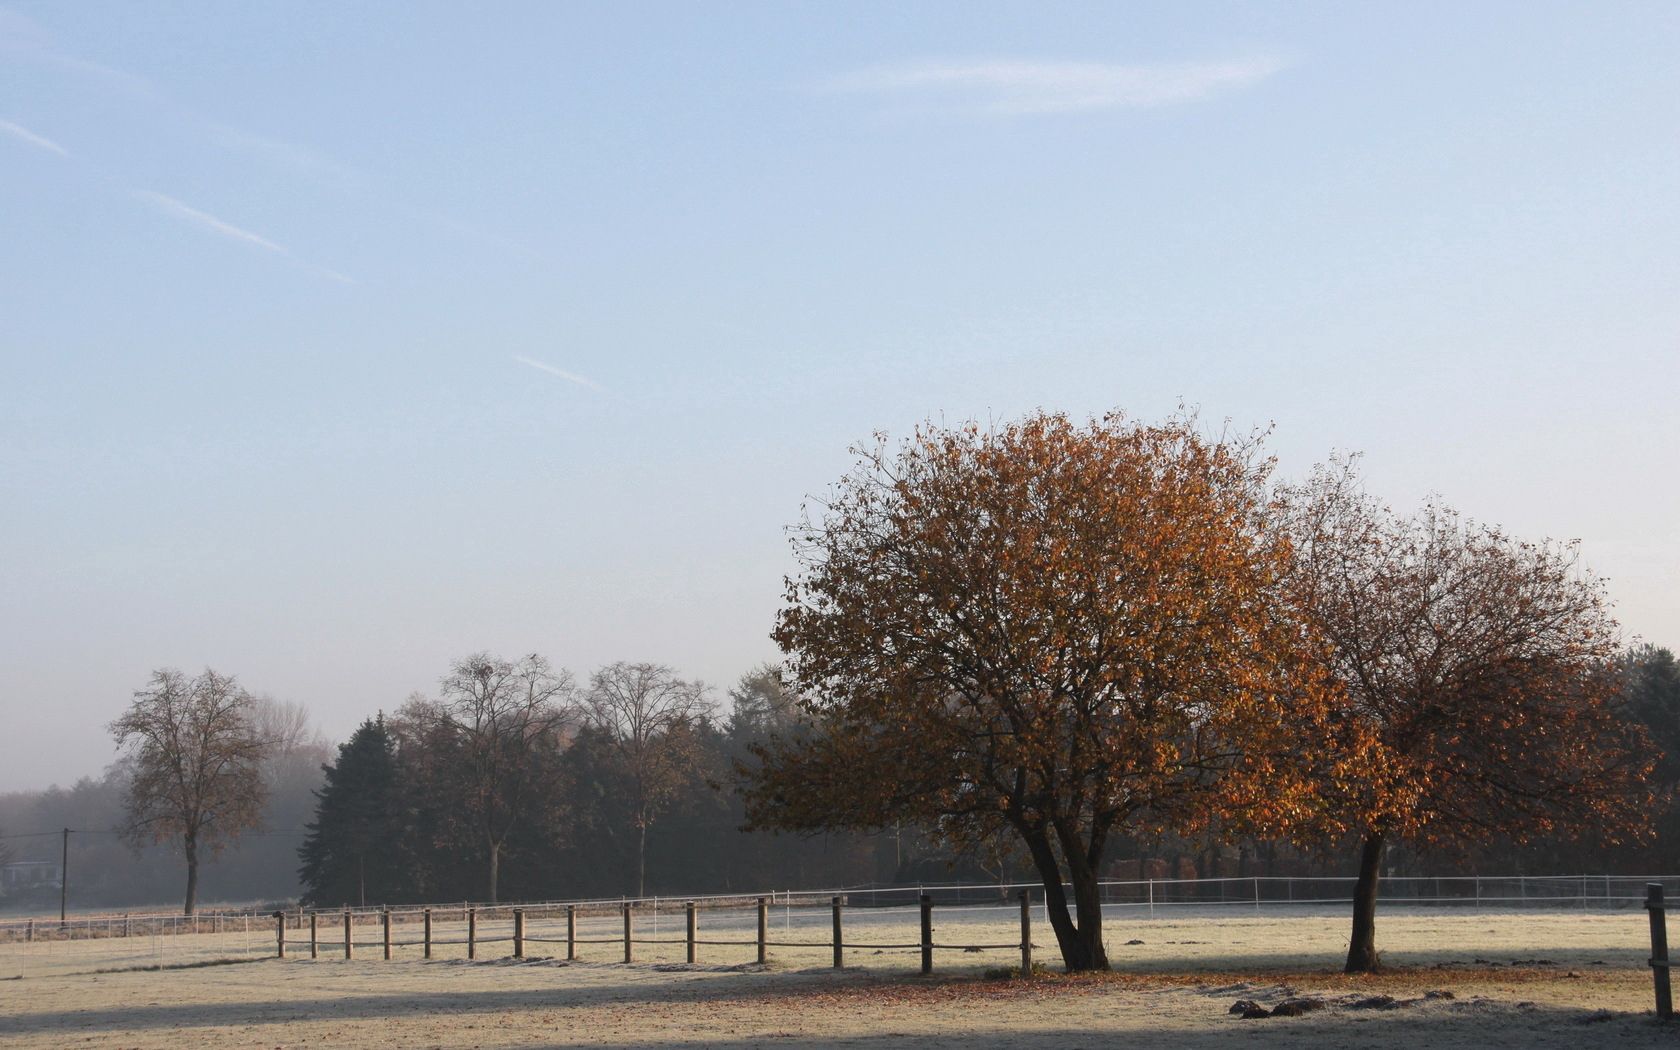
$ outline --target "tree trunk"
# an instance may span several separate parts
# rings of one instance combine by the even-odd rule
[[[196,905],[198,874],[198,861],[196,836],[189,834],[182,839],[187,868],[187,878],[184,911],[185,916],[194,914]]]
[[[1103,942],[1103,919],[1098,874],[1089,865],[1070,864],[1070,877],[1074,887],[1078,924],[1077,934],[1082,962],[1081,969],[1106,971],[1110,968]]]
[[[1069,880],[1073,884],[1078,924],[1077,937],[1081,969],[1108,970],[1109,966],[1102,940],[1103,919],[1101,906],[1099,864],[1106,836],[1106,825],[1094,819],[1088,832],[1089,840],[1083,842],[1076,823],[1067,819],[1052,822],[1068,868]]]
[[[492,841],[489,845],[489,864],[488,881],[489,903],[494,904],[498,902],[499,865],[499,855],[500,843]]]
[[[1088,879],[1082,891],[1079,879],[1074,880],[1079,921],[1076,925],[1068,910],[1061,868],[1046,831],[1042,828],[1020,828],[1044,887],[1046,908],[1067,972],[1109,968],[1101,941],[1100,904],[1094,879]],[[1092,921],[1090,907],[1091,902],[1097,903],[1096,918]]]
[[[1385,843],[1383,832],[1371,831],[1364,837],[1361,848],[1359,872],[1354,894],[1353,922],[1345,973],[1377,972],[1381,970],[1381,960],[1374,943],[1374,916],[1378,895],[1381,862]]]

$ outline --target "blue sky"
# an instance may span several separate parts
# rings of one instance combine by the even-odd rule
[[[0,649],[12,738],[0,791],[96,772],[112,755],[103,728],[155,665],[213,666],[310,708],[333,735],[433,684],[453,656],[538,650],[580,673],[614,659],[656,659],[722,686],[775,651],[767,636],[789,563],[782,529],[847,466],[846,446],[878,429],[902,435],[920,419],[1006,418],[1039,407],[1160,417],[1182,401],[1243,426],[1268,423],[1286,476],[1340,449],[1363,450],[1372,489],[1404,508],[1433,491],[1469,514],[1535,537],[1579,538],[1632,636],[1680,645],[1680,411],[1680,5],[1658,4],[1100,5],[34,4],[0,0]]]

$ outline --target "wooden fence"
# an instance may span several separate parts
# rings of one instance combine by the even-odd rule
[[[935,952],[1020,950],[1020,973],[1032,974],[1032,898],[1029,890],[1018,893],[1020,939],[1009,943],[939,943],[934,940],[934,898],[928,894],[919,895],[919,939],[914,943],[848,942],[845,937],[846,896],[835,896],[830,899],[831,936],[823,940],[772,939],[769,932],[770,897],[756,897],[756,937],[752,940],[701,938],[700,932],[701,907],[693,900],[684,903],[684,937],[637,936],[635,902],[622,902],[622,936],[585,938],[578,935],[578,904],[564,904],[564,936],[544,936],[530,931],[527,924],[528,907],[511,906],[512,934],[505,937],[481,937],[478,932],[478,907],[465,905],[465,939],[434,938],[433,908],[420,908],[420,937],[405,940],[393,936],[393,911],[388,908],[379,910],[379,941],[357,940],[353,911],[308,913],[308,956],[315,960],[326,951],[353,960],[358,949],[378,949],[385,960],[391,960],[395,948],[420,947],[424,958],[432,959],[434,946],[464,946],[467,959],[477,959],[481,945],[510,944],[510,959],[526,959],[528,945],[565,945],[565,960],[578,961],[580,946],[610,944],[621,947],[623,964],[634,963],[636,945],[683,943],[687,964],[697,964],[701,947],[755,947],[757,964],[767,964],[770,948],[830,948],[833,968],[843,969],[846,949],[919,950],[923,975],[933,973]],[[296,912],[272,912],[277,956],[285,959],[294,948],[287,931],[297,923]],[[322,915],[341,921],[342,934],[329,941],[323,939]]]
[[[1647,887],[1645,907],[1649,914],[1651,949],[1648,964],[1653,973],[1655,1006],[1658,1017],[1664,1021],[1671,1020],[1673,1015],[1670,968],[1667,941],[1664,887],[1661,883],[1650,883]]]
[[[1604,875],[1484,876],[1389,876],[1381,882],[1384,907],[1412,906],[1498,910],[1517,908],[1638,909],[1648,882],[1660,879],[1671,894],[1680,892],[1680,876],[1617,876]],[[1354,878],[1334,876],[1246,876],[1191,879],[1104,880],[1098,888],[1103,905],[1149,915],[1188,908],[1252,908],[1336,906],[1351,903]],[[236,933],[273,916],[270,907],[204,910],[194,915],[146,913],[72,913],[68,917],[0,918],[0,942]],[[913,904],[923,894],[932,896],[938,905],[1010,902],[1025,888],[1042,892],[1036,883],[938,884],[774,892],[768,895],[773,906],[826,903],[833,895],[845,895],[852,905],[871,908]],[[583,912],[617,911],[626,899],[618,898],[525,903],[528,913],[575,904]],[[749,906],[754,895],[724,894],[674,898],[695,901],[700,909]],[[465,917],[466,908],[477,907],[480,916],[507,916],[511,906],[465,902],[458,905],[432,904],[432,908]],[[418,921],[420,906],[392,907],[394,923]],[[291,906],[286,910],[293,928],[300,930],[308,923],[308,910]],[[377,919],[379,908],[354,908],[358,922]],[[673,898],[643,898],[634,903],[656,906]]]

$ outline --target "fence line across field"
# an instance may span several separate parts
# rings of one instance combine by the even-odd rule
[[[843,890],[577,900],[515,904],[439,904],[380,908],[207,911],[194,916],[146,914],[88,915],[0,922],[0,978],[35,972],[181,966],[272,957],[283,945],[292,956],[433,959],[438,949],[444,957],[525,959],[527,944],[536,951],[597,962],[636,962],[638,945],[657,955],[678,944],[689,962],[741,949],[733,962],[768,961],[770,950],[825,953],[839,967],[850,950],[882,955],[920,952],[925,973],[937,952],[1022,952],[1023,965],[1031,968],[1031,920],[1049,921],[1039,884],[930,883],[914,886],[860,887]],[[1639,909],[1648,882],[1680,892],[1680,877],[1577,875],[1394,877],[1383,880],[1384,907],[1599,909]],[[1101,884],[1101,899],[1111,919],[1169,916],[1211,908],[1213,915],[1322,909],[1350,904],[1353,878],[1253,876],[1212,879],[1109,880]],[[998,944],[996,935],[960,938],[961,926],[1002,920],[1022,908],[1022,943]],[[933,908],[955,933],[936,941],[929,928],[905,937],[916,913]]]
[[[512,926],[509,936],[479,936],[477,906],[465,907],[467,959],[475,959],[479,945],[511,943],[511,959],[525,959],[527,943],[566,944],[566,960],[577,961],[579,944],[621,943],[624,964],[634,963],[636,945],[684,944],[687,964],[697,964],[700,947],[755,947],[758,965],[766,964],[770,947],[831,948],[834,969],[843,968],[845,950],[912,950],[921,952],[921,973],[932,974],[934,951],[1020,951],[1022,974],[1032,973],[1031,892],[1024,889],[1018,894],[1021,940],[1007,943],[936,943],[933,938],[934,897],[926,893],[919,896],[920,939],[913,943],[847,940],[844,933],[845,895],[831,897],[832,937],[826,941],[771,940],[769,936],[770,896],[755,897],[757,922],[754,940],[700,938],[698,901],[685,901],[684,937],[637,936],[635,927],[636,901],[621,902],[622,938],[580,938],[576,935],[579,905],[509,906]],[[432,958],[434,946],[463,942],[435,939],[432,908],[421,908],[422,940],[399,941],[392,937],[394,909],[379,910],[380,941],[372,942],[355,939],[355,914],[350,908],[334,914],[342,917],[342,939],[330,944],[321,941],[320,912],[310,913],[308,951],[311,959],[318,959],[323,950],[341,950],[345,960],[354,959],[358,948],[379,947],[385,960],[391,959],[395,948],[420,946],[426,959]],[[527,916],[531,910],[553,912],[558,906],[564,908],[566,937],[540,937],[528,931]],[[290,915],[283,910],[272,914],[276,956],[288,958]]]
[[[876,955],[886,951],[920,951],[922,974],[932,974],[936,951],[1020,951],[1019,975],[1029,979],[1033,972],[1032,889],[1021,889],[1017,899],[1020,907],[1020,940],[1013,942],[987,942],[983,944],[958,944],[934,940],[934,895],[925,892],[917,897],[920,935],[916,942],[853,941],[845,936],[845,894],[830,898],[833,928],[828,947],[832,950],[833,968],[842,970],[848,949],[874,949]],[[636,944],[684,944],[687,963],[697,964],[700,946],[755,947],[759,964],[767,963],[769,948],[822,948],[823,941],[770,941],[769,936],[769,897],[756,897],[756,937],[751,941],[699,938],[699,901],[684,901],[684,937],[635,936],[636,901],[626,900],[620,904],[623,920],[623,962],[634,963]],[[479,936],[478,907],[466,906],[467,958],[476,959],[479,944],[512,943],[512,959],[525,959],[527,942],[560,942],[554,937],[533,936],[526,923],[527,911],[554,912],[554,907],[509,906],[512,924],[511,936]],[[1656,1001],[1660,1015],[1668,1016],[1668,966],[1662,882],[1647,883],[1643,904],[1651,915],[1651,966],[1656,977]],[[578,904],[566,904],[566,960],[578,959]],[[358,943],[353,933],[357,915],[350,909],[343,909],[343,959],[353,959]],[[397,942],[393,942],[390,906],[379,911],[382,957],[389,960]],[[273,915],[277,957],[286,959],[289,913],[277,910]],[[432,958],[433,938],[432,909],[422,909],[422,948],[426,958]],[[309,957],[319,959],[319,912],[312,912],[309,924]],[[996,911],[994,906],[953,906],[960,911]]]
[[[329,911],[335,917],[348,910],[355,924],[378,922],[387,911],[398,925],[421,921],[422,913],[455,914],[464,923],[470,911],[482,918],[509,921],[516,906],[528,914],[573,907],[579,915],[616,913],[627,904],[650,913],[657,931],[661,906],[682,908],[690,900],[701,910],[742,908],[762,897],[788,915],[794,908],[820,906],[836,896],[845,897],[850,907],[884,911],[897,907],[913,908],[924,894],[944,908],[1008,908],[1023,889],[1043,897],[1040,883],[959,883],[773,891],[767,893],[599,898],[518,903],[474,903],[356,907]],[[1657,882],[1680,893],[1680,876],[1561,875],[1557,876],[1389,876],[1382,881],[1383,906],[1506,907],[1525,906],[1640,907],[1647,883]],[[1352,876],[1245,876],[1191,879],[1105,880],[1098,885],[1104,907],[1147,910],[1204,907],[1324,906],[1350,904],[1355,880]],[[221,934],[248,931],[252,920],[267,922],[273,911],[254,909],[200,911],[196,914],[108,913],[0,920],[0,942]],[[284,910],[293,929],[304,929],[311,910],[293,906]]]

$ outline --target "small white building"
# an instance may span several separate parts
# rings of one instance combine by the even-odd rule
[[[59,887],[62,877],[62,869],[60,863],[53,861],[16,861],[0,867],[0,895],[8,895],[44,887]]]

